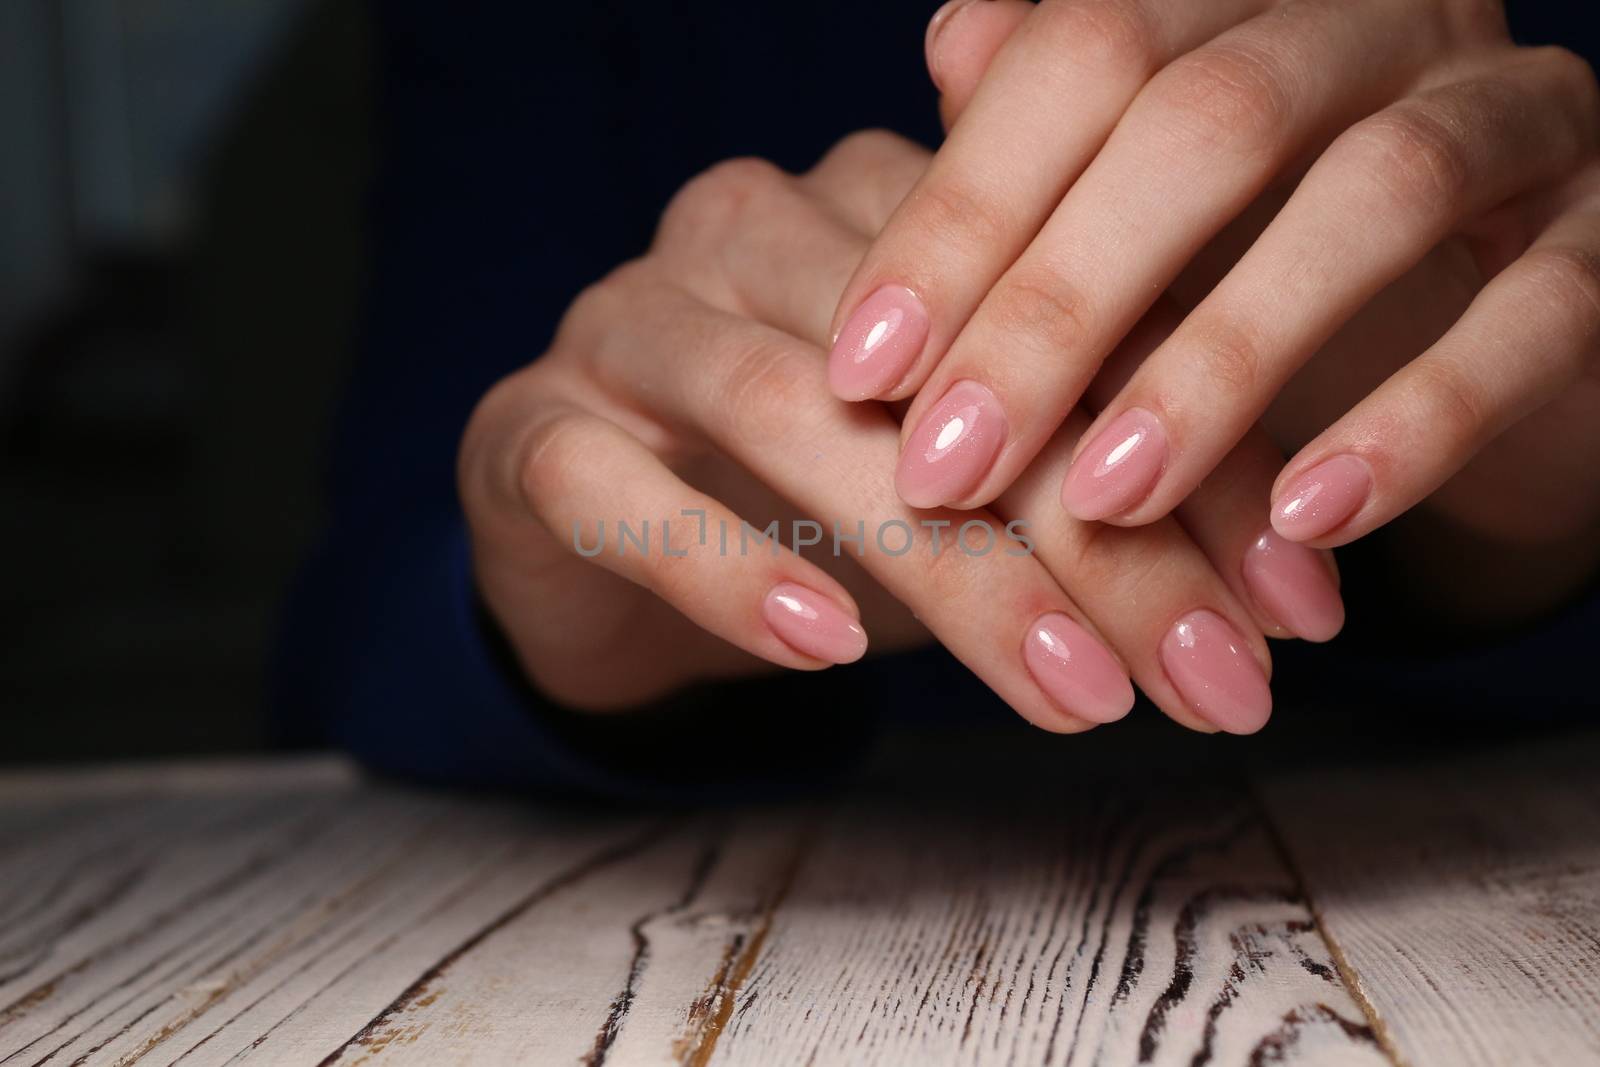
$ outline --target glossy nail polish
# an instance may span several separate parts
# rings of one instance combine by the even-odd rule
[[[896,474],[896,489],[903,501],[916,508],[930,508],[960,500],[974,492],[1003,444],[1009,428],[998,400],[989,389],[974,381],[966,380],[955,383],[926,415],[903,447]]]
[[[831,351],[828,370],[830,387],[835,394],[844,400],[857,401],[877,396],[891,388],[907,374],[925,345],[929,328],[929,317],[919,298],[906,287],[889,285],[875,290],[854,312],[841,330]]]
[[[798,584],[786,582],[773,587],[763,602],[763,614],[769,626],[784,642],[803,654],[836,664],[852,663],[863,655],[867,647],[867,637],[861,625],[831,599]]]
[[[1167,675],[1182,698],[1204,719],[1228,733],[1249,734],[1263,727],[1271,712],[1271,692],[1264,674],[1243,637],[1231,624],[1214,612],[1202,609],[1193,612],[1176,622],[1159,644],[1159,656]]]
[[[1080,625],[1064,613],[1052,613],[1041,617],[1032,625],[1024,642],[1024,661],[1034,680],[1053,702],[1063,710],[1090,722],[1105,723],[1122,718],[1134,705],[1134,691],[1128,677],[1108,651]]]
[[[1074,461],[1062,483],[1061,504],[1073,517],[1086,521],[1099,520],[1122,513],[1141,503],[1154,487],[1166,463],[1168,450],[1166,435],[1158,418],[1146,409],[1135,408],[1123,413],[1102,430]]]
[[[1334,457],[1318,464],[1294,480],[1278,494],[1271,515],[1272,525],[1279,534],[1292,541],[1306,541],[1320,537],[1339,526],[1360,510],[1370,493],[1373,483],[1371,468],[1364,460],[1349,454]]]
[[[1276,622],[1299,638],[1315,642],[1328,641],[1341,630],[1345,617],[1344,606],[1332,574],[1317,551],[1287,540],[1269,528],[1262,533],[1245,553],[1242,570],[1246,585],[1259,607]]]

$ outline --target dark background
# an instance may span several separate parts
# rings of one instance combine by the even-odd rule
[[[0,763],[246,749],[271,743],[263,686],[284,586],[320,522],[320,467],[335,396],[350,364],[363,275],[363,210],[371,155],[372,33],[365,4],[331,0],[6,0],[0,7],[0,560]]]
[[[254,749],[275,743],[264,686],[286,586],[323,520],[321,483],[334,406],[353,364],[369,262],[365,222],[375,153],[376,6],[352,0],[0,0],[0,560],[0,764]],[[705,10],[610,0],[575,22],[629,21],[628,40],[661,42],[674,27],[703,50],[693,89],[724,104],[723,126],[745,135],[741,108],[760,110],[761,98],[728,98],[714,58],[746,29]],[[718,141],[716,123],[685,120],[672,94],[627,98],[630,82],[648,83],[653,67],[585,71],[629,107],[634,124],[677,131],[685,167],[649,170],[640,223],[697,167],[752,146]],[[540,24],[537,9],[486,8],[480,21],[425,1],[381,9],[411,13],[389,21],[445,32],[444,52],[471,38],[486,57],[525,74],[525,37],[500,28]],[[1595,56],[1576,5],[1513,1],[1512,21],[1525,43],[1561,41]],[[799,112],[787,139],[807,152],[783,163],[803,167],[836,132],[885,122],[860,99],[849,114]],[[878,20],[907,26],[893,53],[924,94],[931,139],[933,93],[920,79],[921,22],[937,0],[886,1]],[[822,11],[799,5],[767,12],[796,52],[821,55],[830,28]],[[594,247],[595,263],[561,262],[569,289],[619,259],[615,249]],[[433,156],[431,136],[454,133],[459,115],[423,112],[430,126],[410,139]],[[855,80],[836,86],[839,98],[867,96]],[[568,289],[544,287],[554,310],[566,302]],[[594,60],[578,51],[562,58],[573,71]],[[478,124],[493,135],[506,116],[493,113]],[[608,127],[588,131],[596,140],[627,132]],[[716,23],[723,37],[700,33],[699,22]]]

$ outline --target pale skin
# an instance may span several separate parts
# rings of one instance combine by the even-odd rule
[[[925,531],[911,553],[740,554],[698,544],[696,520],[672,525],[676,554],[613,550],[585,558],[574,549],[574,521],[592,545],[597,520],[677,518],[685,509],[706,511],[712,529],[802,514],[849,528],[928,518],[896,498],[890,474],[900,426],[888,407],[842,404],[826,388],[827,317],[871,237],[929,162],[926,151],[888,133],[848,137],[809,173],[793,177],[752,159],[721,165],[692,182],[667,209],[653,249],[587,291],[569,310],[551,351],[486,395],[464,436],[459,476],[482,594],[533,682],[558,702],[598,710],[634,707],[687,682],[779,667],[816,670],[838,661],[792,643],[763,613],[771,589],[795,585],[822,596],[865,630],[878,652],[940,640],[1025,718],[1047,729],[1072,732],[1122,715],[1131,701],[1128,676],[1172,718],[1196,729],[1253,730],[1268,708],[1198,708],[1171,681],[1159,648],[1176,623],[1200,610],[1227,621],[1239,654],[1233,666],[1264,680],[1271,665],[1263,632],[1284,632],[1251,601],[1239,565],[1262,522],[1245,504],[1262,498],[1272,471],[1243,448],[1229,464],[1237,476],[1185,504],[1183,515],[1133,531],[1076,521],[1053,505],[1053,491],[1084,418],[1070,424],[987,514],[996,530],[1024,515],[1038,550],[1032,555],[930,553]],[[1111,650],[1085,705],[1059,699],[1040,684],[1024,652],[1036,619],[1064,615],[1082,628],[1082,640]],[[1155,342],[1138,334],[1108,369],[1107,392]]]
[[[1321,548],[1355,537],[1350,524],[1313,541],[1295,581],[1318,585],[1322,612],[1292,619],[1247,578],[1283,468],[1283,447],[1325,456],[1311,439],[1435,339],[1482,289],[1481,260],[1435,249],[1327,340],[1302,374],[1254,413],[1209,472],[1158,517],[1081,519],[1062,508],[1059,489],[1095,411],[1103,421],[1182,335],[1196,309],[1239,264],[1287,190],[1272,184],[1178,268],[1163,297],[1136,313],[1095,366],[1081,398],[993,495],[927,511],[899,499],[894,476],[905,405],[846,403],[829,395],[826,352],[850,310],[912,246],[916,206],[959,140],[934,157],[886,133],[849,137],[810,172],[792,177],[756,161],[733,161],[692,182],[668,209],[652,251],[591,288],[570,310],[550,353],[492,390],[476,412],[461,448],[460,481],[482,596],[533,683],[573,707],[612,711],[641,705],[685,683],[779,668],[819,669],[861,654],[850,632],[882,652],[938,639],[1032,723],[1071,732],[1119,717],[1129,676],[1172,719],[1196,729],[1250,732],[1267,718],[1247,676],[1270,676],[1266,636],[1327,638],[1342,620],[1331,559]],[[1504,472],[1519,462],[1544,463],[1572,434],[1527,432],[1515,425],[1428,499],[1468,558],[1480,540],[1508,573],[1517,570],[1503,544],[1571,549],[1539,582],[1508,582],[1516,596],[1477,606],[1492,614],[1537,610],[1590,572],[1598,500]],[[582,557],[573,550],[572,522],[677,516],[690,508],[735,525],[806,514],[827,524],[987,516],[995,528],[1023,516],[1038,547],[1033,556],[908,553],[712,555],[695,543],[693,520],[672,528],[683,557],[654,553]],[[982,0],[930,28],[929,59],[946,119],[960,132],[1006,69],[997,59],[1037,13],[1031,5]],[[1232,655],[1200,665],[1238,683],[1232,702],[1197,699],[1192,669],[1170,660],[1174,632],[1199,612],[1223,621]],[[984,295],[969,312],[934,324],[914,367],[884,397],[913,400],[908,427]],[[773,622],[773,590],[797,589],[854,630],[816,636]],[[1097,673],[1065,684],[1028,651],[1041,619],[1064,619],[1055,629]],[[1577,391],[1545,406],[1573,405],[1573,424],[1600,424],[1593,392]],[[950,285],[981,285],[971,256],[952,256]],[[1556,487],[1594,489],[1594,476],[1576,470]],[[1522,506],[1473,510],[1485,492]],[[1014,238],[1026,250],[1042,223]]]
[[[1537,613],[1592,574],[1600,549],[1600,196],[1600,97],[1587,64],[1562,49],[1513,47],[1499,5],[1485,0],[1042,0],[975,0],[943,7],[928,32],[934,79],[963,102],[946,144],[865,257],[834,316],[842,326],[867,295],[887,284],[914,291],[928,315],[927,342],[869,378],[832,375],[841,397],[913,398],[902,435],[909,442],[956,384],[989,391],[1002,444],[954,478],[926,478],[912,444],[900,458],[900,490],[921,505],[981,506],[1029,467],[1038,440],[1083,402],[1096,413],[1062,485],[1062,506],[1080,518],[1134,527],[1171,514],[1259,420],[1291,455],[1274,477],[1269,517],[1283,537],[1322,548],[1350,543],[1423,503],[1402,538],[1449,538],[1418,563],[1461,555],[1474,589],[1454,591],[1458,608],[1487,617]],[[1102,400],[1088,387],[1107,353],[1163,292],[1181,307],[1182,321],[1114,396]]]

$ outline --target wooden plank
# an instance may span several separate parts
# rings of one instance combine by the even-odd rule
[[[1331,771],[1273,779],[1263,792],[1292,864],[1247,796],[1185,785],[1161,794],[1141,779],[1026,785],[928,795],[925,771],[811,810],[660,816],[595,815],[360,782],[340,764],[145,772],[0,780],[0,1063],[355,1063],[814,1064],[1377,1063],[1600,1063],[1600,789],[1593,776],[1600,739],[1539,750],[1384,770]]]
[[[6,927],[0,945],[0,1063],[222,1062],[251,1055],[263,1062],[316,1062],[357,1032],[419,976],[496,921],[629,839],[659,832],[657,820],[588,818],[538,811],[527,805],[477,802],[334,781],[308,790],[303,771],[289,768],[281,791],[258,785],[237,795],[182,794],[177,807],[137,781],[112,844],[76,856],[67,883],[88,888],[58,904],[22,891],[11,909],[23,919]],[[0,885],[34,884],[27,868],[0,857]],[[87,819],[66,839],[87,842],[96,821]]]
[[[948,804],[878,798],[845,805],[832,817],[770,928],[765,944],[708,1058],[711,1065],[838,1064],[1335,1063],[1388,1064],[1359,1006],[1345,990],[1298,891],[1253,807],[1237,795],[1201,794],[1158,803],[1133,800],[1143,788],[1046,792],[1046,796],[1007,796],[1004,808],[981,804],[971,792]]]
[[[282,791],[298,788],[316,790],[355,785],[361,777],[351,762],[340,756],[314,755],[289,759],[268,757],[197,760],[176,760],[150,763],[96,764],[66,768],[7,768],[0,772],[0,817],[30,803],[77,802],[109,798],[124,802],[135,795],[176,794],[189,795],[199,792],[235,793],[257,787]]]
[[[496,1065],[506,1063],[675,1064],[694,1059],[732,1007],[728,994],[755,955],[772,906],[795,867],[803,836],[797,817],[743,819],[732,830],[724,818],[706,818],[593,867],[428,972],[328,1061],[337,1064],[428,1065],[443,1063]]]
[[[1362,768],[1275,779],[1265,786],[1266,804],[1307,884],[1324,928],[1341,951],[1359,992],[1381,1019],[1387,1039],[1411,1067],[1515,1064],[1565,1066],[1600,1062],[1600,773],[1600,735],[1510,751],[1379,770]]]

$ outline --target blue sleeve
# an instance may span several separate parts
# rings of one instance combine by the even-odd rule
[[[275,674],[274,702],[290,740],[339,744],[380,770],[438,781],[616,796],[678,797],[737,788],[752,775],[769,785],[822,778],[871,736],[865,708],[899,705],[981,708],[999,722],[1008,714],[949,657],[938,651],[808,675],[685,693],[613,730],[544,702],[509,663],[476,603],[453,478],[457,441],[474,404],[493,382],[543,352],[560,313],[582,287],[646,246],[660,207],[687,178],[720,158],[757,153],[794,170],[808,166],[844,131],[884,125],[932,144],[939,134],[921,55],[921,34],[934,0],[817,0],[803,5],[710,0],[696,5],[520,4],[387,0],[371,6],[379,33],[379,162],[369,212],[371,266],[364,337],[331,448],[328,528],[290,597]],[[1458,708],[1514,699],[1511,679],[1534,678],[1555,707],[1574,692],[1600,608],[1593,597],[1537,633],[1465,655],[1423,658],[1283,647],[1281,678],[1325,695],[1338,683],[1350,699],[1410,689]],[[1594,58],[1592,39],[1576,39],[1569,5],[1512,2],[1513,27],[1528,44],[1559,40]],[[705,753],[705,739],[732,737],[787,761],[754,766],[737,748]]]
[[[287,729],[303,738],[336,744],[380,772],[419,780],[480,787],[662,802],[732,799],[757,786],[766,794],[782,794],[827,780],[867,749],[877,723],[858,709],[871,707],[882,664],[797,678],[770,677],[683,692],[623,717],[571,713],[541,698],[513,665],[474,596],[465,531],[455,519],[419,523],[345,547],[330,542],[302,578],[283,647],[279,700]]]
[[[847,0],[805,5],[753,5],[717,0],[695,5],[555,5],[386,0],[370,6],[378,33],[378,161],[368,213],[371,255],[364,334],[331,444],[328,527],[289,598],[275,671],[274,705],[290,741],[338,744],[380,770],[439,781],[615,796],[703,794],[757,775],[765,785],[824,777],[864,743],[870,726],[831,692],[861,675],[744,683],[678,695],[614,731],[543,701],[510,664],[476,602],[454,480],[457,443],[474,404],[493,383],[543,352],[562,311],[582,287],[646,248],[662,206],[689,177],[722,158],[758,153],[795,170],[810,165],[842,132],[885,125],[928,140],[937,134],[934,98],[921,67],[921,33],[930,4],[912,0],[857,9]],[[763,728],[788,716],[791,730],[777,766],[705,753],[704,737],[727,734],[756,743]],[[882,48],[899,62],[860,62],[860,78],[822,75],[815,57],[839,50],[831,29],[847,16],[860,27],[862,59]],[[740,730],[714,729],[718,717],[743,717]]]

